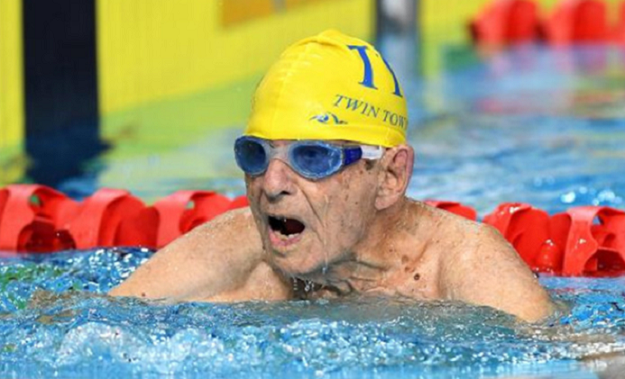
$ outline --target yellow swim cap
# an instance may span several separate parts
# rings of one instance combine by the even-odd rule
[[[395,75],[388,64],[373,46],[359,39],[347,36],[337,31],[330,30],[310,38],[305,39],[289,47],[269,70],[259,85],[254,96],[251,116],[244,134],[271,140],[281,139],[292,140],[310,139],[317,140],[346,140],[365,144],[389,147],[404,143],[408,123],[405,98]]]

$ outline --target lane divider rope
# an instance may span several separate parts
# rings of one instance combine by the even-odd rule
[[[562,0],[557,2],[549,13],[542,15],[536,2],[531,0],[495,0],[486,4],[479,14],[469,20],[469,30],[474,41],[479,45],[500,46],[518,43],[537,42],[544,42],[550,45],[567,45],[575,43],[606,43],[621,44],[625,43],[625,1],[615,4],[610,4],[604,0]],[[610,22],[610,14],[612,10],[616,13],[615,22]]]
[[[19,253],[46,253],[64,250],[122,246],[140,246],[156,249],[161,248],[181,235],[227,211],[247,206],[246,196],[230,199],[216,192],[185,190],[176,192],[157,201],[150,207],[126,190],[103,188],[79,202],[54,189],[42,185],[30,184],[26,185],[10,185],[0,189],[0,251]],[[524,203],[502,203],[481,221],[496,228],[512,245],[532,270],[567,276],[612,276],[625,273],[625,211],[603,206],[579,206],[551,216],[545,211]],[[471,207],[453,201],[425,200],[427,204],[472,220],[477,220],[477,212]]]

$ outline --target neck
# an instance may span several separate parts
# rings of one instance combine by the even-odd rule
[[[415,240],[415,236],[422,235],[416,231],[420,228],[419,220],[421,215],[425,210],[423,204],[406,198],[404,198],[392,206],[377,213],[362,241],[357,244],[352,251],[346,252],[344,258],[334,263],[319,277],[313,278],[315,282],[322,283],[334,288],[340,293],[376,291],[376,288],[383,289],[388,278],[393,277],[402,267],[401,263],[405,252],[405,245],[410,244],[411,258],[415,260],[415,254],[422,254],[424,249],[419,246],[426,246]]]

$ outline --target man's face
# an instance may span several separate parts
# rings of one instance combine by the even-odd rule
[[[302,276],[323,272],[324,267],[347,258],[356,246],[365,236],[375,213],[374,203],[377,189],[377,170],[367,167],[368,162],[361,160],[324,179],[313,181],[301,177],[284,162],[273,158],[264,174],[257,176],[246,175],[247,195],[270,264],[288,274],[295,276]],[[289,143],[282,141],[274,141],[273,146],[280,146]]]

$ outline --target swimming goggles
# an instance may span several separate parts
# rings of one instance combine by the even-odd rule
[[[339,171],[344,167],[363,159],[373,160],[382,158],[383,148],[379,146],[355,145],[342,146],[315,140],[305,140],[293,142],[285,146],[273,147],[270,141],[253,137],[244,136],[239,138],[234,142],[235,158],[238,165],[244,172],[252,176],[262,175],[267,169],[271,159],[278,158],[287,164],[297,173],[307,179],[314,180],[325,178]]]

